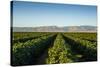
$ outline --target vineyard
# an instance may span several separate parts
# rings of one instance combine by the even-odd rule
[[[12,54],[11,63],[14,66],[25,65],[29,65],[46,64],[59,64],[66,63],[81,62],[96,61],[97,59],[97,33],[91,33],[83,32],[85,33],[71,32],[64,33],[58,32],[14,32],[13,34],[12,32],[12,37],[11,54]]]

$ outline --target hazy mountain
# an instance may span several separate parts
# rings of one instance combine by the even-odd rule
[[[13,27],[13,31],[16,32],[96,32],[97,31],[97,27],[95,26],[66,26],[62,27],[52,26],[41,26],[39,27]]]

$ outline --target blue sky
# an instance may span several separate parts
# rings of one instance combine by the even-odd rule
[[[29,2],[17,1],[13,1],[13,26],[16,27],[30,27],[45,26],[73,26],[88,25],[96,26],[97,24],[97,7],[95,6],[80,5],[64,4],[55,4],[45,3]]]

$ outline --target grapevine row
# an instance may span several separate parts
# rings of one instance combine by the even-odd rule
[[[93,43],[89,42],[91,41],[84,40],[80,38],[78,38],[65,34],[64,33],[65,39],[67,39],[68,40],[72,47],[77,49],[78,51],[76,52],[79,52],[85,56],[86,58],[86,60],[90,61],[90,60],[94,61],[92,60],[96,60],[97,52],[97,47],[95,42]]]
[[[33,35],[35,34],[33,33],[34,34],[30,33],[25,33],[27,34],[23,33],[19,33],[24,37],[22,39],[20,36],[18,36],[12,41],[13,43],[24,42],[28,40],[31,40],[36,38],[41,37],[45,35],[49,35],[49,33],[44,33],[46,34],[41,33]],[[17,36],[19,34],[18,32]],[[25,35],[26,36],[24,36],[24,35]],[[19,38],[18,39],[18,37],[19,37]]]
[[[51,35],[45,36],[38,38],[34,40],[35,39],[31,40],[26,41],[28,42],[22,43],[15,43],[17,44],[13,46],[12,55],[13,60],[12,58],[12,64],[15,65],[24,65],[31,64],[35,64],[36,60],[36,58],[38,58],[44,50],[45,49],[47,48],[54,39],[56,35],[57,34],[53,34]]]
[[[47,64],[51,64],[64,63],[73,62],[73,60],[69,57],[72,57],[72,54],[70,53],[72,53],[69,46],[67,45],[69,44],[66,44],[64,39],[63,38],[61,34],[58,34],[55,41],[54,42],[53,47],[49,48],[48,53],[48,57],[46,61]]]

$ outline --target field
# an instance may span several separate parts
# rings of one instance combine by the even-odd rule
[[[11,51],[12,56],[11,60],[11,64],[15,66],[20,65],[30,65],[47,64],[56,64],[69,63],[80,62],[97,61],[97,33],[89,33],[85,32],[81,33],[77,32],[66,32],[68,33],[61,32],[63,33],[59,32],[13,32],[12,35],[12,42],[11,49],[12,53]]]

